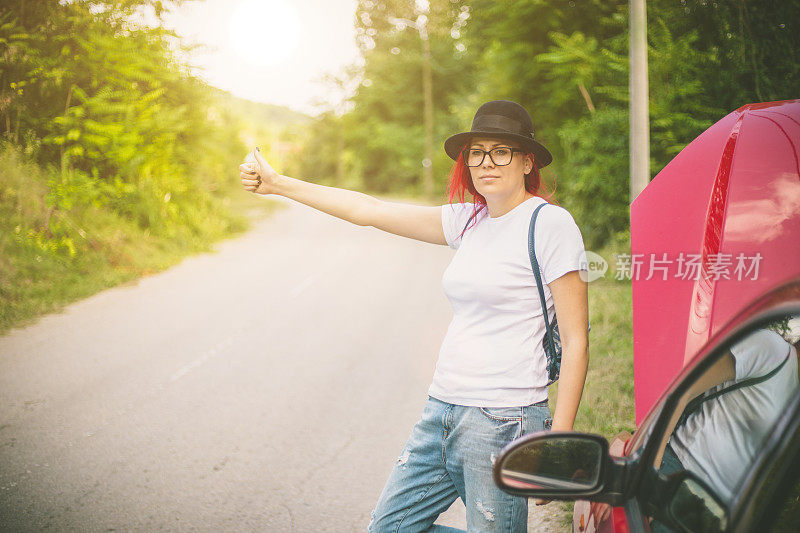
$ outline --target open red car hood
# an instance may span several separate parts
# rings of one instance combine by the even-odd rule
[[[716,331],[755,298],[800,273],[800,100],[745,105],[721,119],[680,152],[652,181],[631,205],[631,272],[633,280],[634,377],[637,425],[684,365]]]

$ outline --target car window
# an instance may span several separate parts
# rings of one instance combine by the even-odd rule
[[[689,487],[694,507],[683,511],[687,517],[696,509],[699,516],[713,508],[714,512],[704,519],[717,520],[738,490],[741,481],[758,456],[759,450],[784,412],[787,405],[800,390],[798,384],[797,317],[776,321],[756,330],[717,353],[712,365],[692,383],[680,399],[677,408],[671,415],[667,431],[659,443],[653,463],[652,487],[647,492],[662,499],[644,508],[651,509],[652,531],[669,531],[668,498],[677,497]],[[677,486],[677,478],[681,478],[681,488]],[[705,523],[703,529],[714,530]]]

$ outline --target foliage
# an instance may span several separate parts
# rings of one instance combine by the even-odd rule
[[[136,10],[149,9],[158,18],[167,6],[178,3],[149,0],[66,1],[42,0],[5,2],[0,5],[0,266],[3,272],[0,281],[0,330],[22,318],[91,292],[88,288],[105,286],[173,263],[185,254],[208,249],[210,243],[245,227],[245,219],[231,208],[231,197],[241,192],[234,170],[246,151],[245,141],[254,133],[242,118],[271,112],[276,118],[254,134],[276,139],[277,122],[286,119],[286,110],[257,108],[210,87],[190,75],[187,66],[176,59],[177,38],[160,27],[134,23]]]
[[[705,66],[697,71],[697,78],[705,89],[708,97],[707,102],[713,102],[724,110],[730,111],[748,103],[789,99],[797,97],[798,80],[800,76],[800,3],[771,0],[729,2],[702,0],[651,0],[647,6],[661,15],[677,37],[696,32],[693,52],[685,59]]]
[[[465,31],[469,49],[478,56],[480,78],[476,85],[479,89],[479,101],[502,98],[518,101],[529,110],[538,129],[536,135],[553,151],[557,162],[562,157],[556,138],[556,129],[568,118],[577,118],[590,112],[579,85],[584,85],[596,109],[603,105],[592,83],[602,86],[610,83],[627,85],[627,71],[619,73],[613,52],[627,56],[627,50],[617,48],[628,44],[613,41],[615,37],[626,31],[627,19],[622,16],[628,4],[622,1],[594,0],[582,2],[550,2],[521,0],[499,3],[486,0],[477,0],[471,3],[471,20]]]
[[[433,166],[439,189],[443,190],[451,162],[441,148],[441,139],[464,124],[451,114],[451,108],[468,88],[472,77],[469,57],[459,50],[461,43],[460,32],[469,12],[461,0],[432,0],[426,10],[421,10],[412,2],[396,0],[360,0],[357,8],[356,29],[365,64],[348,74],[357,83],[348,111],[338,118],[333,112],[320,116],[311,128],[306,148],[307,162],[302,169],[305,176],[339,176],[338,182],[357,184],[376,192],[419,193],[424,147],[423,111],[424,107],[423,81],[424,37],[428,40],[432,73],[435,151]],[[335,134],[324,129],[336,124]],[[328,158],[323,165],[320,158]]]
[[[3,13],[2,38],[8,44],[3,53],[2,88],[7,104],[3,109],[6,138],[24,146],[25,151],[41,163],[55,163],[62,169],[47,199],[54,210],[70,209],[77,201],[109,206],[121,215],[154,232],[172,235],[177,225],[191,226],[196,215],[215,216],[206,187],[198,187],[192,178],[197,153],[221,133],[234,134],[205,128],[211,93],[185,72],[185,68],[172,57],[168,32],[160,28],[133,25],[128,18],[135,8],[147,5],[160,12],[163,2],[120,2],[47,2],[6,6]],[[242,145],[225,147],[242,154]]]
[[[648,47],[650,87],[650,100],[651,170],[659,171],[687,144],[729,111],[719,107],[716,102],[707,98],[706,89],[702,81],[705,71],[713,61],[713,53],[697,51],[698,32],[694,28],[680,36],[670,29],[665,19],[654,14],[649,25]],[[692,57],[694,61],[687,61],[686,57]]]
[[[628,146],[628,110],[614,107],[606,107],[588,116],[565,123],[558,131],[559,138],[567,156],[561,166],[563,176],[560,182],[559,196],[564,199],[564,206],[572,213],[579,225],[587,249],[596,249],[602,246],[613,233],[624,230],[629,225],[628,204],[629,173]]]
[[[263,212],[273,207],[242,194],[223,199],[215,209],[220,211],[212,216],[198,216],[195,211],[188,214],[190,223],[174,226],[169,238],[157,234],[101,204],[79,200],[55,210],[48,196],[68,190],[70,195],[80,199],[80,191],[90,189],[93,185],[85,183],[86,175],[79,172],[69,173],[67,179],[58,167],[45,168],[32,161],[11,144],[0,142],[0,288],[0,333],[31,318],[56,309],[76,299],[88,296],[102,289],[172,266],[188,255],[210,250],[213,242],[246,229],[248,221],[242,216],[229,213],[246,210]]]
[[[474,112],[483,101],[508,98],[522,103],[533,115],[537,138],[553,152],[554,162],[548,170],[559,183],[557,200],[573,212],[590,247],[597,249],[628,228],[629,180],[627,112],[628,102],[628,1],[620,0],[550,1],[540,0],[439,0],[430,2],[429,24],[434,67],[435,137],[437,156],[433,166],[442,186],[451,163],[440,147],[448,135],[468,128]],[[647,5],[652,177],[706,128],[732,110],[750,102],[795,98],[800,80],[800,4],[772,0],[764,2],[726,2],[703,0],[650,0]],[[355,21],[364,62],[336,83],[357,88],[345,108],[319,118],[308,135],[306,176],[339,177],[333,182],[388,192],[419,192],[420,162],[423,154],[421,69],[424,60],[417,31],[409,26],[401,30],[392,17],[415,19],[422,14],[419,2],[396,0],[360,0]]]

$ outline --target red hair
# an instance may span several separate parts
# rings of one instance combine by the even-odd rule
[[[465,192],[469,192],[473,198],[474,208],[471,222],[464,231],[476,223],[478,214],[486,205],[486,200],[474,187],[468,166],[464,163],[463,154],[469,144],[469,142],[462,147],[450,173],[447,188],[448,202],[452,203],[456,200],[461,203],[465,202],[464,198]],[[547,201],[553,203],[552,198],[555,192],[555,178],[553,178],[554,187],[552,191],[543,183],[538,165],[534,164],[531,173],[525,174],[524,183],[526,191]]]

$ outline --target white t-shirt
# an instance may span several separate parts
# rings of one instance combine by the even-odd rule
[[[729,501],[743,474],[751,464],[756,452],[772,429],[777,419],[784,411],[787,402],[796,393],[798,386],[798,362],[794,348],[779,335],[771,330],[758,330],[730,349],[735,361],[735,379],[720,384],[709,392],[715,392],[745,379],[763,376],[776,369],[790,352],[790,357],[778,373],[763,382],[728,392],[707,401],[674,432],[670,444],[684,468],[705,480],[723,501]]]
[[[479,212],[476,223],[460,235],[475,207],[472,203],[442,205],[442,223],[447,243],[457,251],[443,276],[444,291],[452,306],[453,316],[442,345],[429,395],[449,403],[468,406],[493,407],[525,406],[547,399],[546,357],[542,345],[545,328],[540,299],[528,252],[528,233],[532,212],[545,200],[533,196],[502,216],[492,218],[485,207]],[[561,207],[548,204],[540,210],[536,223],[535,250],[541,273],[550,321],[554,315],[553,301],[547,284],[571,271],[580,270],[584,248],[580,232],[571,215]]]

